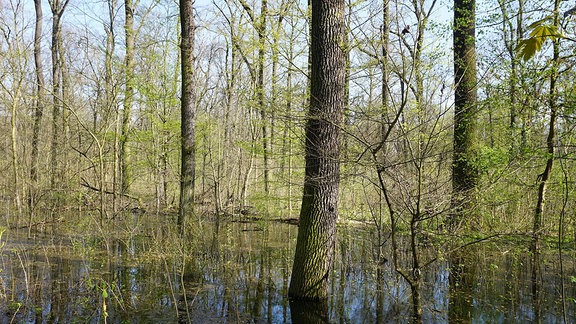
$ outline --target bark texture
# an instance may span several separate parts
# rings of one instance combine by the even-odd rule
[[[455,87],[454,136],[454,150],[452,171],[453,197],[452,203],[453,212],[450,224],[453,229],[463,220],[463,215],[474,205],[475,189],[478,183],[478,171],[474,161],[477,123],[477,88],[476,65],[475,36],[475,0],[454,0],[454,65]]]
[[[193,212],[194,194],[195,164],[195,127],[194,123],[195,111],[194,72],[194,41],[195,29],[193,13],[193,0],[180,0],[181,45],[181,64],[182,84],[181,107],[181,163],[180,186],[180,199],[178,221],[178,225],[183,225],[185,217]]]
[[[340,131],[344,106],[345,62],[345,52],[343,48],[345,33],[344,20],[345,4],[343,0],[313,0],[312,5],[311,46],[311,73],[310,104],[306,129],[306,162],[304,190],[300,215],[300,224],[289,292],[291,298],[319,300],[327,297],[329,272],[333,261],[338,206],[340,142]]]

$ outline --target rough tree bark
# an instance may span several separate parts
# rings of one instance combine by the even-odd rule
[[[194,123],[195,113],[194,70],[194,43],[195,29],[193,13],[193,4],[194,0],[180,0],[181,48],[181,76],[182,80],[181,111],[181,163],[180,186],[180,198],[178,220],[178,225],[182,227],[185,217],[193,212],[194,196],[195,162],[195,127]]]
[[[454,51],[455,101],[454,122],[454,147],[452,171],[452,181],[453,189],[452,206],[453,210],[449,224],[451,229],[455,229],[464,219],[464,213],[469,212],[475,201],[475,190],[477,186],[479,177],[477,168],[474,163],[476,123],[477,111],[477,88],[476,65],[475,36],[475,0],[454,0],[454,25],[453,29]]]
[[[290,298],[318,300],[327,298],[329,272],[333,263],[334,248],[338,213],[338,199],[340,163],[340,137],[344,105],[345,63],[345,50],[341,47],[345,42],[345,0],[312,0],[311,46],[311,65],[310,104],[305,132],[306,136],[305,151],[306,167],[299,230],[289,292]]]

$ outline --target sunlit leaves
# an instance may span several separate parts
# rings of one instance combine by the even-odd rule
[[[538,52],[542,49],[542,46],[546,40],[551,39],[551,40],[564,37],[558,27],[550,24],[552,21],[553,16],[548,16],[531,24],[528,28],[533,30],[530,33],[530,37],[525,39],[520,40],[516,50],[520,56],[524,61],[528,61]]]
[[[540,51],[543,41],[542,39],[530,38],[526,39],[521,40],[517,47],[517,51],[522,59],[525,61],[527,61],[531,58],[536,54],[536,52]]]

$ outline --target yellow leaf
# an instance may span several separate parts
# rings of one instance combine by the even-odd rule
[[[527,28],[529,29],[533,29],[552,19],[553,19],[553,15],[551,15],[544,17],[544,18],[534,22]]]
[[[528,61],[530,59],[541,49],[543,42],[543,38],[533,37],[521,40],[516,49],[516,50],[524,61]]]
[[[560,37],[560,35],[556,26],[544,25],[542,25],[535,28],[534,28],[530,34],[531,37],[539,37],[543,38],[554,37]]]

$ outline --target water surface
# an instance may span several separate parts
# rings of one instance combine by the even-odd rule
[[[10,230],[4,233],[0,263],[0,323],[160,323],[286,323],[307,321],[337,323],[373,323],[408,322],[410,318],[410,287],[393,271],[391,262],[379,262],[375,247],[376,235],[368,228],[339,228],[335,264],[330,277],[330,296],[324,304],[290,302],[287,293],[297,230],[297,226],[275,222],[223,222],[218,226],[207,224],[183,244],[162,228],[145,235],[137,231],[118,238],[37,235],[35,239],[27,239]],[[576,322],[576,284],[569,279],[576,277],[574,251],[564,253],[564,281],[560,275],[557,250],[545,251],[540,258],[539,269],[543,284],[535,295],[532,283],[533,270],[531,258],[524,244],[514,244],[509,241],[494,241],[471,246],[449,258],[441,257],[424,270],[422,291],[424,322],[429,323],[468,322],[479,323],[539,322],[560,323],[563,319],[561,292],[562,282],[565,288],[567,322]],[[424,251],[423,258],[439,256],[432,246]],[[384,255],[390,259],[389,243],[384,243]]]

